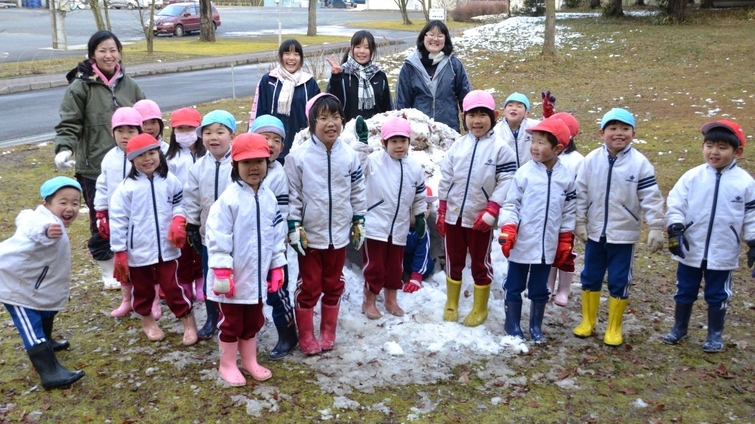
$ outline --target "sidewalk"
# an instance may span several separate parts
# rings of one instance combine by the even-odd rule
[[[124,64],[127,76],[135,77],[202,70],[207,69],[246,65],[271,63],[277,61],[277,50],[226,56],[207,57],[173,62],[158,62],[131,66],[127,63]],[[22,77],[0,79],[0,95],[9,94],[27,91],[39,90],[69,85],[64,74],[47,74],[43,75],[33,75]],[[304,46],[305,58],[329,55],[335,53],[341,53],[349,47],[349,42],[343,42],[316,46]],[[402,44],[399,40],[388,40],[382,42],[378,42],[378,46]]]

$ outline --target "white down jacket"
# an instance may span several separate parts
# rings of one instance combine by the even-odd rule
[[[688,227],[684,233],[689,246],[685,260],[674,255],[674,259],[688,266],[699,268],[703,260],[707,260],[707,268],[714,270],[731,270],[739,267],[740,241],[744,235],[744,241],[755,240],[755,181],[746,171],[738,167],[736,161],[720,173],[705,163],[686,172],[675,185],[668,195],[667,202],[666,225],[681,223]]]
[[[231,161],[231,149],[219,161],[209,152],[194,163],[189,169],[188,178],[184,186],[184,206],[188,224],[200,225],[200,231],[204,244],[205,238],[205,225],[210,208],[224,191],[231,181],[230,175],[232,166]]]

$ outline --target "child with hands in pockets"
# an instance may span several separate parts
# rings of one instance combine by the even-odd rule
[[[614,107],[602,117],[600,133],[604,145],[588,154],[583,161],[582,168],[587,171],[577,174],[577,202],[575,235],[586,244],[584,266],[580,277],[582,284],[582,321],[573,331],[577,337],[591,337],[596,326],[601,292],[604,276],[608,274],[607,283],[610,294],[608,322],[603,342],[611,347],[623,344],[622,327],[623,315],[628,301],[634,255],[634,246],[639,240],[641,229],[641,215],[644,214],[649,228],[648,244],[652,253],[663,249],[663,206],[664,200],[656,181],[653,166],[644,155],[631,146],[635,132],[635,118],[628,110]]]
[[[370,320],[382,317],[376,306],[377,297],[381,290],[385,289],[385,308],[392,315],[403,316],[404,312],[397,303],[397,292],[402,288],[403,258],[411,217],[415,218],[415,231],[419,237],[425,236],[425,212],[427,208],[424,175],[421,165],[409,155],[411,132],[411,126],[406,119],[394,117],[383,123],[381,130],[381,150],[368,154],[367,138],[368,132],[363,118],[357,117],[356,130],[359,137],[353,148],[359,153],[366,182],[367,218],[370,224],[366,229],[363,251],[364,299],[361,310]]]
[[[454,142],[441,164],[441,178],[438,189],[440,199],[436,225],[438,233],[445,238],[447,298],[443,320],[458,322],[458,305],[461,288],[462,271],[466,264],[467,251],[471,258],[471,268],[474,281],[474,301],[472,310],[463,321],[466,326],[478,326],[484,322],[488,314],[488,302],[493,271],[490,259],[490,252],[492,237],[492,226],[496,225],[500,208],[504,201],[512,177],[516,169],[516,158],[512,149],[505,144],[503,140],[495,135],[493,126],[498,114],[492,94],[476,89],[468,94],[463,101],[463,116],[464,126],[469,132]]]
[[[159,341],[165,337],[151,313],[151,307],[157,294],[154,289],[156,282],[160,286],[169,308],[182,323],[184,327],[183,344],[187,346],[197,342],[197,332],[189,296],[176,280],[177,259],[180,255],[180,249],[186,240],[185,219],[183,215],[183,184],[169,172],[167,163],[158,141],[149,134],[140,134],[129,141],[127,147],[127,158],[133,163],[130,172],[117,188],[110,201],[110,222],[111,248],[115,254],[115,277],[123,284],[132,283],[132,305],[135,312],[141,316],[143,330],[150,341]]]
[[[286,226],[273,193],[261,183],[266,177],[270,154],[267,140],[259,134],[246,133],[235,138],[231,151],[233,161],[231,175],[232,182],[210,209],[206,225],[206,237],[209,261],[208,283],[214,288],[207,297],[217,303],[220,312],[219,339],[220,358],[219,373],[230,386],[244,386],[246,381],[237,365],[237,352],[241,355],[243,369],[256,380],[263,381],[272,377],[271,371],[257,363],[257,335],[265,321],[263,310],[265,293],[277,292],[283,280],[283,267],[286,263],[285,252]]]
[[[531,134],[530,152],[532,159],[517,170],[508,191],[501,213],[502,228],[499,237],[504,256],[509,259],[507,276],[504,281],[505,331],[509,336],[524,338],[520,325],[522,302],[522,293],[526,287],[531,302],[529,332],[533,343],[544,343],[546,339],[542,332],[542,323],[549,294],[547,283],[551,266],[560,266],[568,260],[573,248],[576,199],[574,176],[560,161],[558,155],[569,142],[570,136],[569,128],[559,119],[549,118],[526,130]]]
[[[77,181],[67,177],[59,176],[44,182],[39,190],[43,201],[35,210],[22,210],[16,218],[17,229],[14,235],[0,244],[0,300],[9,312],[23,342],[26,352],[41,380],[44,390],[69,386],[84,376],[84,371],[70,371],[59,364],[54,352],[69,348],[68,340],[54,341],[52,335],[54,318],[69,300],[71,261],[70,241],[66,230],[78,216],[81,202],[81,186]]]
[[[720,120],[707,123],[701,128],[704,138],[702,150],[705,163],[686,172],[673,187],[667,199],[667,211],[665,216],[669,239],[668,246],[678,264],[675,303],[675,322],[671,331],[662,339],[665,344],[677,344],[686,338],[693,304],[697,299],[701,281],[705,279],[704,298],[708,306],[708,324],[707,337],[701,349],[709,354],[724,350],[723,333],[725,318],[732,292],[732,272],[739,267],[739,245],[742,238],[749,246],[747,267],[752,267],[755,262],[755,181],[749,173],[737,165],[737,159],[742,156],[746,141],[745,135],[740,125],[728,120]]]
[[[184,186],[184,205],[187,221],[187,241],[201,257],[204,285],[202,289],[205,296],[207,295],[208,253],[204,241],[206,220],[212,205],[224,191],[230,182],[231,164],[231,143],[235,137],[236,121],[232,114],[224,110],[213,110],[203,117],[200,125],[196,130],[196,136],[206,144],[207,153],[196,161],[189,169],[188,178]],[[218,309],[216,303],[205,297],[205,305],[207,314],[205,323],[198,332],[198,338],[202,340],[210,340],[217,330]]]
[[[298,253],[299,275],[295,297],[295,312],[301,351],[308,356],[334,348],[341,295],[345,286],[343,272],[346,254],[346,246],[350,240],[355,249],[359,250],[364,240],[364,217],[366,213],[365,182],[359,158],[356,152],[339,138],[344,124],[341,104],[334,95],[323,93],[309,100],[305,109],[312,138],[291,152],[285,162],[284,168],[289,181],[289,192],[288,241]],[[321,297],[321,319],[319,340],[314,337],[314,309]]]

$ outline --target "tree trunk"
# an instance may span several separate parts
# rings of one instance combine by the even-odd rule
[[[106,29],[104,21],[102,17],[100,8],[98,0],[88,0],[87,2],[89,5],[94,17],[97,30],[104,30]]]
[[[595,9],[600,8],[601,4],[600,5],[600,0],[590,0],[589,3],[590,10],[591,9]]]
[[[308,9],[308,21],[307,36],[317,36],[316,21],[316,12],[317,0],[309,0]]]
[[[604,10],[603,15],[606,17],[624,17],[623,10],[622,0],[610,0],[608,4]]]
[[[148,55],[152,55],[154,50],[154,33],[152,28],[154,27],[155,4],[155,0],[152,0],[149,11],[149,18],[147,21],[148,23],[145,27],[145,34],[147,45],[147,51]]]
[[[667,12],[668,16],[672,18],[676,22],[684,22],[685,16],[686,0],[668,0]]]
[[[200,41],[209,42],[215,42],[215,35],[212,18],[212,8],[210,0],[200,0],[199,7],[200,5]]]
[[[555,47],[556,19],[555,12],[556,14],[556,5],[555,0],[545,0],[546,15],[545,20],[544,41],[542,53],[545,56],[552,56],[556,54]]]
[[[403,25],[412,25],[412,23],[409,18],[408,15],[408,11],[407,9],[409,0],[394,0],[394,2],[398,7],[400,11],[402,17],[403,23]]]

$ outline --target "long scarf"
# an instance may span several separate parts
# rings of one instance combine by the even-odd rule
[[[116,67],[113,74],[111,78],[109,79],[100,71],[96,64],[97,63],[92,62],[92,69],[95,74],[100,77],[101,80],[107,85],[112,87],[113,85],[120,75],[120,71],[121,69],[120,64],[116,64]]]
[[[280,78],[279,79],[282,83],[282,87],[279,94],[277,112],[290,117],[291,106],[295,88],[298,84],[302,76],[302,72],[301,68],[292,74],[286,70],[283,66],[278,65],[277,69],[277,73]]]
[[[379,70],[379,67],[371,61],[365,66],[358,63],[352,56],[351,52],[349,52],[347,61],[343,64],[341,66],[344,72],[357,76],[359,84],[358,87],[358,110],[368,110],[373,108],[375,104],[374,92],[370,81]]]

